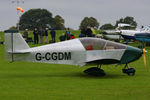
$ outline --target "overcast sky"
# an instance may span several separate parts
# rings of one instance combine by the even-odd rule
[[[57,15],[61,15],[65,20],[65,25],[66,27],[70,27],[76,29],[78,29],[81,21],[85,17],[94,17],[99,21],[100,25],[107,23],[115,24],[116,20],[120,19],[122,17],[130,16],[134,17],[137,22],[139,26],[144,25],[149,25],[150,23],[150,0],[24,0],[25,4],[21,4],[21,7],[25,10],[23,11],[28,11],[29,9],[36,8],[44,8],[50,11],[53,15],[53,16]],[[0,30],[4,30],[7,29],[12,26],[16,25],[18,18],[16,11],[16,4],[12,4],[12,1],[14,0],[0,0]]]

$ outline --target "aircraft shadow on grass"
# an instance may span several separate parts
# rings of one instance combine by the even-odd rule
[[[57,74],[59,73],[53,74],[45,74],[41,73],[33,74],[35,73],[31,74],[7,74],[0,76],[1,78],[10,79],[18,79],[19,78],[24,79],[35,78],[33,79],[42,78],[84,78],[91,79],[89,78],[94,79],[110,79],[108,78],[113,79],[114,78],[115,79],[119,79],[124,77],[125,78],[124,76],[126,75],[111,74],[113,73],[109,74],[107,74],[107,75],[103,77],[101,76],[96,76],[98,77],[94,76],[86,75],[86,74],[78,72],[73,72],[75,73],[68,73],[62,74],[64,73],[60,74],[62,73]]]

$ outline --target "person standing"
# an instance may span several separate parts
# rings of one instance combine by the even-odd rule
[[[71,39],[70,38],[70,29],[68,27],[66,30],[66,35],[65,33],[66,39],[67,40]]]
[[[50,35],[51,33],[52,42],[55,43],[55,41],[56,33],[54,29],[51,29]]]
[[[45,31],[45,43],[48,43],[48,28],[46,28]]]
[[[39,39],[38,36],[38,31],[36,27],[33,32],[34,36],[34,44],[38,44]]]
[[[26,41],[27,41],[29,33],[27,28],[26,30],[25,28],[24,35],[25,36],[23,36]]]
[[[144,31],[144,26],[141,26],[141,27],[140,31]]]
[[[44,33],[42,27],[40,27],[39,32],[38,30],[40,37],[40,43],[43,44],[44,42]]]
[[[62,34],[59,38],[60,41],[65,41],[65,37],[66,38],[64,33],[62,33]]]
[[[70,39],[75,39],[75,37],[72,33],[70,35]]]
[[[88,26],[86,30],[87,37],[92,37],[92,31],[90,27]]]
[[[81,32],[80,36],[82,37],[86,37],[86,29],[84,27],[82,30],[81,28]]]

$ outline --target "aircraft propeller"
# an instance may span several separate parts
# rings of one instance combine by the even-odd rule
[[[143,49],[143,55],[144,65],[145,69],[147,69],[146,62],[146,53],[147,51],[145,49],[144,40],[143,38],[142,46],[143,44],[142,48],[143,46],[142,51]]]

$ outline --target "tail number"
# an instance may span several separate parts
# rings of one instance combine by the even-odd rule
[[[56,52],[50,53],[48,52],[44,54],[40,53],[36,53],[35,58],[37,61],[45,60],[49,61],[50,60],[71,60],[71,52]]]

